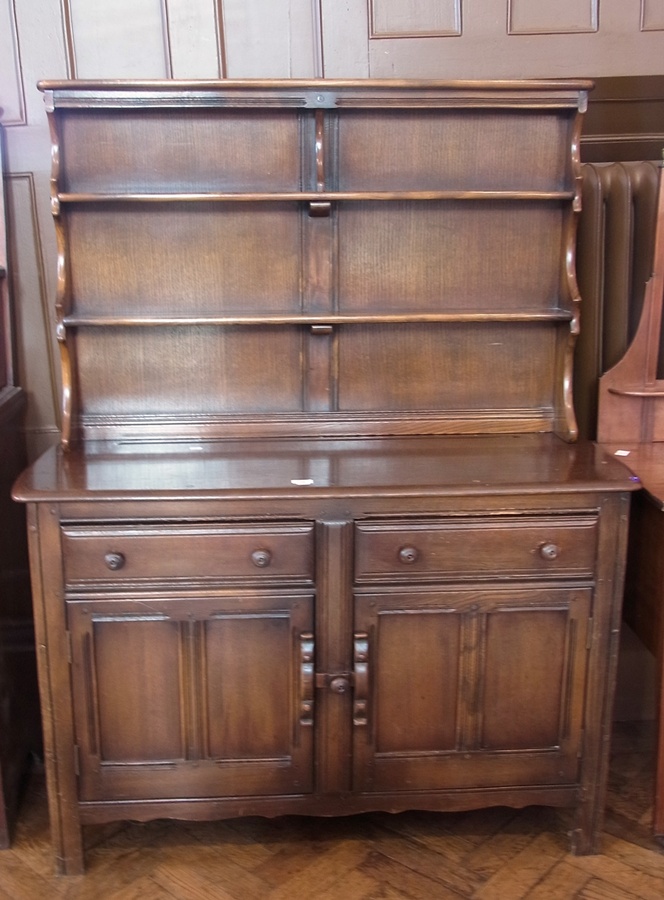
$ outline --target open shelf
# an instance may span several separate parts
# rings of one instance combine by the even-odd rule
[[[222,202],[273,202],[398,201],[426,201],[447,200],[492,201],[499,200],[556,201],[573,199],[574,191],[564,191],[488,190],[484,191],[463,190],[422,190],[418,191],[358,191],[240,192],[173,192],[163,193],[143,192],[121,193],[57,193],[57,200],[62,204],[115,203]]]
[[[304,314],[296,315],[239,315],[173,316],[165,315],[107,316],[102,315],[92,316],[67,315],[61,320],[64,327],[141,327],[214,325],[212,326],[303,326],[320,327],[341,325],[392,324],[396,325],[421,324],[440,324],[484,322],[569,322],[572,318],[571,311],[558,309],[549,311],[491,312],[471,312],[465,311],[438,313],[344,315],[334,314],[320,316]]]
[[[580,187],[578,140],[586,83],[538,82],[532,90],[496,83],[423,84],[337,82],[318,92],[312,84],[271,82],[254,92],[249,85],[223,82],[177,90],[169,86],[45,85],[54,141],[51,203],[61,250],[56,317],[63,369],[64,446],[99,430],[107,436],[161,429],[160,414],[189,434],[215,432],[303,434],[320,427],[332,434],[499,432],[554,431],[569,439],[577,433],[570,396],[572,354],[580,316],[573,258]]]

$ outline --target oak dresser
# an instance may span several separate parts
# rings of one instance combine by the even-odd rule
[[[52,201],[59,246],[57,325],[63,372],[63,440],[24,473],[13,491],[27,506],[53,841],[61,873],[83,869],[82,825],[115,820],[295,814],[333,815],[375,810],[458,810],[494,805],[548,804],[577,810],[570,845],[578,854],[596,851],[604,799],[631,479],[620,464],[577,436],[571,397],[573,347],[580,320],[573,247],[580,201],[579,136],[588,82],[43,82],[53,139]]]

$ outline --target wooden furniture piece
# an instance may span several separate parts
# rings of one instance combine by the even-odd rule
[[[584,122],[581,150],[582,162],[642,161],[659,159],[664,142],[664,77],[659,74],[642,76],[621,75],[594,78],[594,86],[589,98],[588,112]]]
[[[436,810],[539,803],[575,807],[572,848],[581,854],[596,850],[603,806],[631,480],[623,466],[575,437],[570,364],[579,321],[573,244],[580,196],[578,142],[588,83],[271,82],[43,83],[53,134],[53,205],[59,244],[58,334],[63,360],[64,440],[20,477],[14,497],[27,503],[53,838],[60,872],[83,870],[82,824],[132,818],[342,813],[417,808]]]
[[[0,540],[0,849],[8,848],[22,784],[32,753],[39,749],[38,728],[39,717],[36,685],[34,640],[28,572],[28,558],[24,509],[11,501],[11,485],[27,463],[23,428],[25,395],[16,382],[13,336],[14,317],[10,301],[8,278],[8,246],[5,208],[4,187],[0,184],[0,529],[2,536]],[[0,130],[0,177],[3,171],[3,142]]]
[[[659,734],[656,770],[653,828],[656,835],[664,839],[664,582],[662,564],[664,552],[664,392],[664,379],[659,377],[662,312],[664,297],[664,187],[660,174],[652,275],[648,281],[639,325],[634,338],[623,358],[600,379],[598,422],[598,440],[611,452],[620,455],[643,486],[643,491],[636,499],[631,528],[625,611],[626,619],[657,659],[659,675]]]
[[[574,404],[580,436],[594,441],[597,435],[598,387],[600,377],[623,357],[637,330],[645,293],[645,285],[652,272],[652,245],[657,202],[660,166],[657,161],[649,161],[582,164],[582,210],[579,220],[576,248],[577,279],[582,302],[582,327],[575,349],[574,378]]]

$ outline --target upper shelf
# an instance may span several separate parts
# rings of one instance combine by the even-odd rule
[[[462,201],[529,200],[553,201],[574,199],[574,191],[500,190],[432,190],[410,191],[340,191],[247,192],[179,192],[157,193],[148,192],[56,193],[57,202],[67,204],[78,203],[82,204],[107,202],[118,203],[221,202],[280,202],[297,201],[313,203],[319,202],[366,201],[435,201],[439,200]]]
[[[176,197],[200,201],[243,200],[294,200],[329,202],[333,200],[558,199],[567,199],[579,192],[578,173],[569,148],[578,148],[578,113],[575,105],[546,109],[521,105],[509,110],[484,107],[362,108],[278,108],[266,103],[241,110],[224,105],[181,108],[177,116],[160,107],[94,107],[94,112],[58,105],[51,114],[54,136],[53,190],[61,203],[119,199],[162,202]],[[403,135],[408,134],[408,153],[404,153]]]

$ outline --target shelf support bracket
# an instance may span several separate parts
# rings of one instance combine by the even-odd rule
[[[325,119],[323,109],[317,109],[315,115],[315,155],[316,189],[318,193],[322,193],[326,190],[325,167]],[[309,216],[317,218],[329,217],[331,210],[331,205],[330,201],[318,201],[314,200],[309,202]]]

